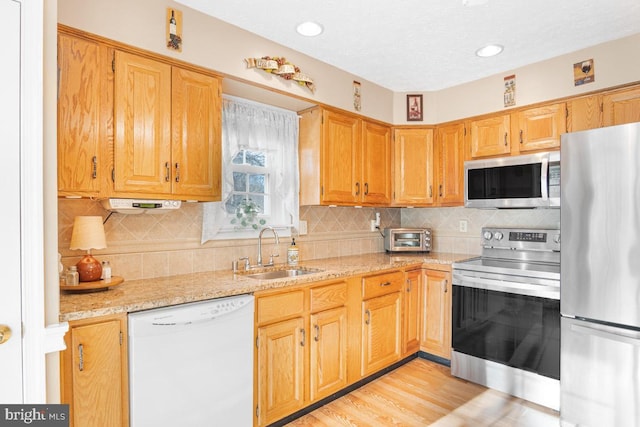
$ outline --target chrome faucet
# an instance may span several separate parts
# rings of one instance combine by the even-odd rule
[[[262,239],[263,233],[267,230],[271,230],[274,234],[276,246],[279,244],[279,237],[277,233],[274,228],[270,226],[265,226],[267,227],[262,228],[259,234],[258,245],[257,266],[263,266],[262,261],[262,252],[261,254],[262,246]],[[273,256],[277,256],[276,254],[272,254],[269,262],[267,266],[273,265]]]

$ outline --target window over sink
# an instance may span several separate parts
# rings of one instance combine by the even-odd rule
[[[261,228],[268,225],[274,227],[280,236],[290,236],[293,228],[297,228],[299,220],[298,121],[297,113],[226,95],[223,99],[222,162],[223,186],[222,202],[204,203],[202,240],[250,238],[257,237]]]

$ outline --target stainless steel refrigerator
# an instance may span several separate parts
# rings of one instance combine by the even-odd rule
[[[560,409],[562,426],[591,426],[640,427],[640,122],[562,135],[561,147],[561,363],[560,374],[561,392]]]

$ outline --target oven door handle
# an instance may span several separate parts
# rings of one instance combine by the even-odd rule
[[[454,272],[453,277],[453,284],[459,286],[490,290],[531,296],[560,300],[560,289],[556,286],[528,284],[504,280],[495,280],[462,275]]]

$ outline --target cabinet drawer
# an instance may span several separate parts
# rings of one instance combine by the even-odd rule
[[[403,279],[403,273],[398,271],[396,272],[389,273],[366,277],[363,278],[363,299],[365,300],[374,297],[399,291],[402,285]]]
[[[339,282],[310,289],[310,296],[311,304],[310,308],[312,313],[318,312],[324,310],[341,306],[345,304],[347,296],[347,286],[346,282]]]
[[[304,312],[304,291],[294,291],[263,297],[257,298],[257,320],[258,324],[263,324],[293,316],[300,315]]]

